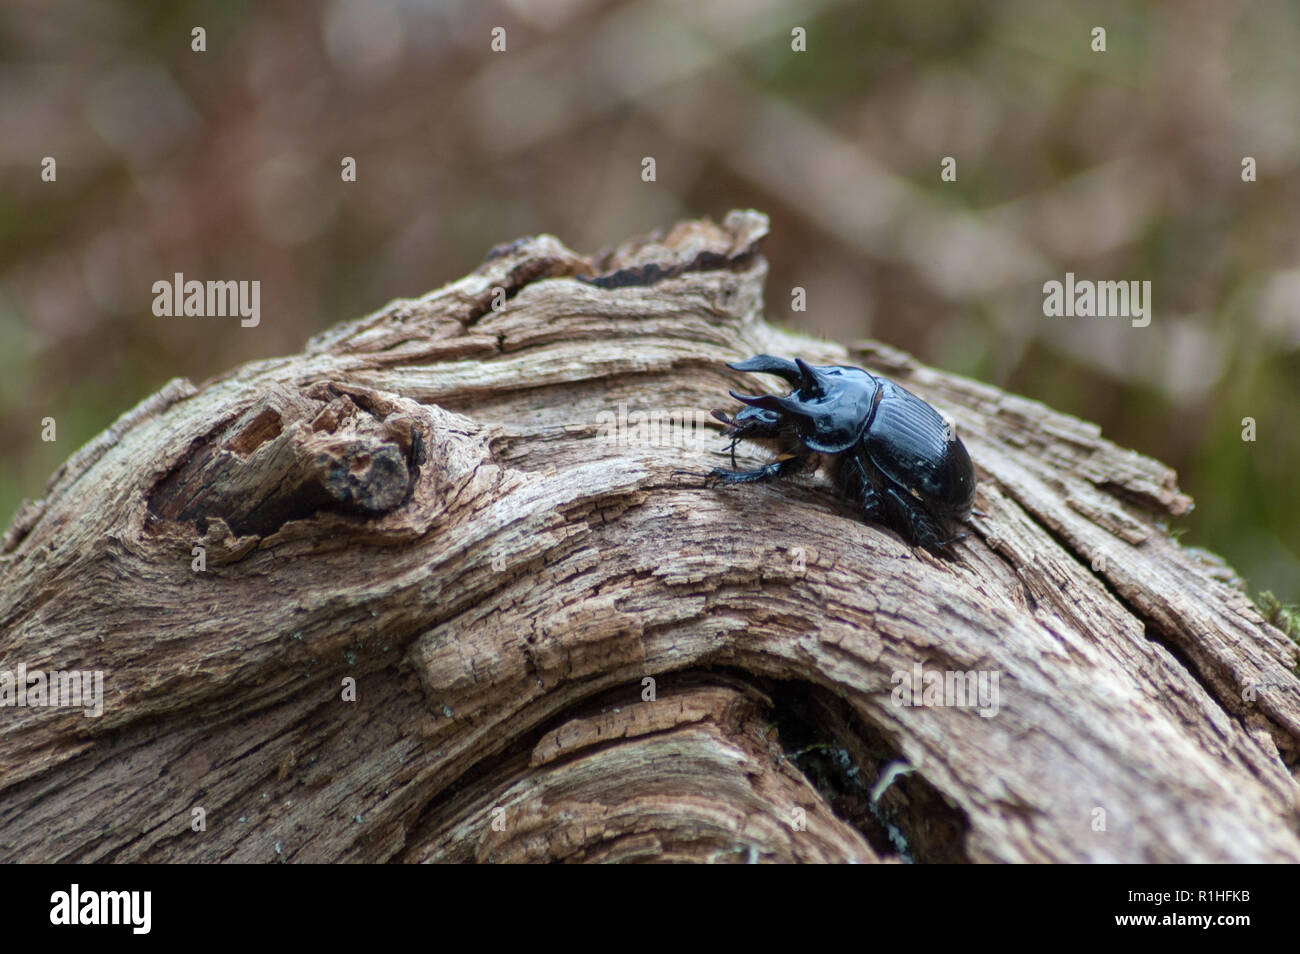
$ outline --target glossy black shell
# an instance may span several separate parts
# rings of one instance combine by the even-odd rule
[[[973,465],[964,444],[950,432],[948,425],[932,406],[905,389],[887,380],[879,379],[881,396],[865,429],[865,448],[875,466],[895,483],[917,492],[931,505],[947,516],[961,518],[969,514],[974,499],[975,479]]]

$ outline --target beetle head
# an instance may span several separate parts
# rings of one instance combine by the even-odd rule
[[[729,366],[737,370],[760,371],[779,375],[797,386],[788,396],[769,395],[749,396],[730,392],[732,396],[752,409],[777,414],[780,421],[792,425],[799,439],[812,450],[825,453],[841,453],[854,445],[869,424],[874,407],[879,398],[879,385],[875,378],[861,369],[839,366],[812,366],[800,359],[791,362],[765,355],[760,355],[747,361]]]
[[[714,409],[711,416],[728,426],[723,431],[723,436],[734,437],[738,440],[745,439],[777,437],[781,429],[781,416],[775,412],[755,407],[746,406],[729,419],[724,411]]]

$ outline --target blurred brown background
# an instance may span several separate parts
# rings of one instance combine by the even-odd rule
[[[1100,423],[1107,437],[1172,464],[1197,502],[1183,540],[1222,552],[1258,590],[1300,601],[1300,521],[1293,512],[1300,456],[1300,58],[1300,6],[1292,2],[838,2],[583,0],[337,0],[331,3],[4,1],[0,19],[0,522],[73,451],[172,376],[201,381],[242,361],[296,352],[313,332],[462,276],[497,242],[545,231],[586,252],[685,218],[752,206],[770,214],[768,315],[793,327],[845,341],[874,336],[932,362]],[[179,271],[189,278],[262,280],[262,324],[244,329],[233,319],[155,318],[151,285]],[[1151,280],[1155,315],[1146,329],[1121,320],[1044,318],[1042,282],[1077,278]],[[340,182],[341,157],[357,158],[358,182]],[[57,418],[58,443],[40,442],[42,417]],[[806,288],[808,311],[791,313],[790,288]],[[57,158],[57,183],[40,181],[40,160]],[[942,157],[957,159],[957,182],[940,182]],[[207,53],[191,52],[192,27],[207,29]],[[658,182],[640,181],[643,156],[656,158]],[[1258,182],[1241,181],[1242,157],[1257,159]],[[1107,52],[1090,50],[1092,27],[1106,27]],[[807,53],[791,52],[792,28],[807,29]],[[1245,416],[1257,419],[1258,442],[1241,441]],[[490,51],[495,26],[506,28],[507,52]]]

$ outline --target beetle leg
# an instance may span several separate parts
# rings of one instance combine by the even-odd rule
[[[894,487],[888,487],[884,492],[893,517],[891,525],[905,534],[914,545],[933,550],[937,550],[952,541],[944,538],[943,530],[929,513]]]
[[[855,454],[850,457],[848,476],[849,474],[850,496],[857,500],[861,508],[865,520],[878,523],[883,521],[883,504],[880,496],[871,482],[860,458]]]
[[[767,481],[787,476],[798,471],[805,461],[804,457],[792,455],[781,457],[755,470],[749,471],[739,471],[716,468],[709,474],[709,480],[724,484],[750,483]]]

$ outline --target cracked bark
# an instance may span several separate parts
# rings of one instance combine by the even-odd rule
[[[499,247],[467,278],[316,336],[300,355],[246,365],[199,387],[175,379],[75,455],[51,478],[44,501],[23,505],[0,545],[0,669],[104,670],[104,715],[35,707],[0,709],[0,858],[33,861],[861,860],[1082,861],[1300,860],[1295,772],[1300,756],[1300,696],[1295,647],[1261,619],[1219,560],[1173,541],[1162,525],[1191,506],[1166,467],[1102,440],[1095,426],[972,381],[937,372],[873,341],[851,348],[791,336],[762,321],[762,215],[733,212],[721,226],[697,221],[590,258],[542,236]],[[712,467],[723,444],[714,430],[637,431],[636,412],[730,406],[725,390],[756,385],[722,364],[762,352],[868,366],[923,396],[955,421],[978,467],[980,517],[948,560],[911,549],[890,531],[862,523],[813,475],[776,485],[710,489],[674,470]],[[998,708],[894,705],[894,673],[924,668],[998,673]],[[357,680],[357,702],[339,700],[344,677]],[[205,809],[206,831],[192,831],[193,809]]]

